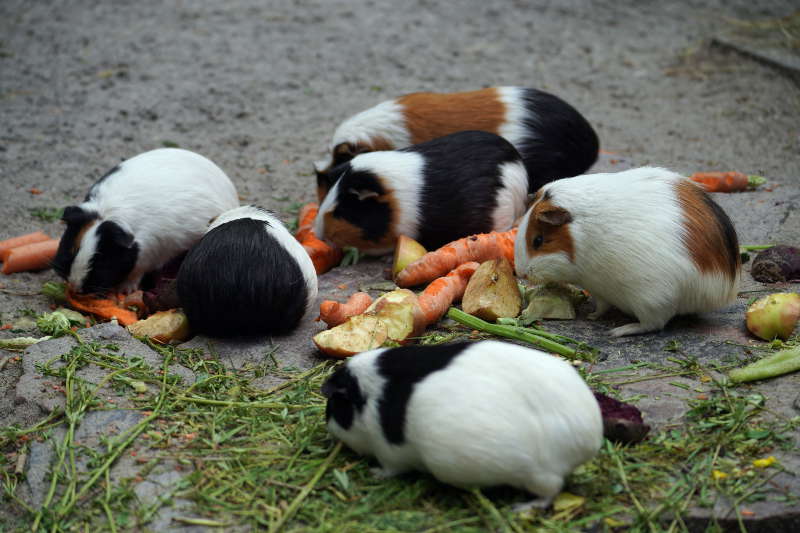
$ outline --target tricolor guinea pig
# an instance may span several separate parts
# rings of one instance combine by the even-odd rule
[[[189,252],[181,265],[177,278],[178,296],[193,331],[216,337],[227,337],[239,335],[260,335],[284,333],[296,327],[299,322],[313,307],[317,294],[317,275],[311,259],[303,247],[274,215],[264,209],[253,206],[242,206],[222,214],[213,221],[205,235]]]
[[[731,304],[737,296],[740,265],[740,257],[736,232],[728,216],[700,187],[678,174],[661,168],[645,167],[612,174],[591,174],[560,180],[547,185],[537,192],[532,206],[523,218],[515,242],[515,264],[517,275],[535,281],[563,281],[578,285],[591,292],[597,308],[590,318],[598,318],[612,305],[639,321],[610,330],[613,336],[631,335],[661,329],[674,315],[711,311]]]
[[[399,150],[364,153],[332,170],[338,179],[320,206],[314,229],[315,233],[341,246],[354,246],[365,252],[379,254],[391,251],[400,235],[411,237],[429,249],[435,249],[453,240],[476,233],[508,230],[525,211],[528,192],[528,175],[518,152],[506,139],[490,133],[481,131],[464,131]]]
[[[62,219],[67,225],[53,263],[55,271],[69,282],[74,291],[86,293],[102,293],[114,290],[129,292],[136,290],[144,274],[155,270],[188,249],[201,238],[212,218],[227,210],[239,205],[236,189],[224,172],[212,162],[201,155],[182,149],[163,148],[143,153],[117,165],[91,186],[82,204],[65,208]]]
[[[481,130],[501,135],[512,143],[520,153],[530,176],[530,192],[555,179],[582,174],[596,161],[598,153],[598,139],[596,133],[584,117],[572,106],[556,96],[536,89],[517,87],[496,87],[467,92],[451,93],[418,92],[410,94],[378,104],[347,119],[336,130],[330,144],[330,154],[326,160],[316,163],[318,193],[320,202],[339,176],[332,169],[362,153],[383,150],[393,150],[424,142],[460,131]]]
[[[412,470],[429,472],[440,481],[464,488],[500,485],[508,485],[530,491],[540,498],[535,504],[546,505],[559,493],[567,475],[598,452],[603,439],[603,424],[599,407],[591,391],[573,367],[563,360],[536,350],[498,341],[477,342],[371,350],[352,357],[325,382],[321,392],[328,398],[326,417],[329,431],[358,453],[375,456],[381,465],[384,477]]]

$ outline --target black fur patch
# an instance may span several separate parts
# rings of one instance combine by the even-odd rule
[[[308,294],[308,288],[299,265],[286,249],[268,232],[269,224],[265,221],[242,217],[223,224],[206,233],[198,244],[190,250],[178,273],[177,282],[179,296],[192,328],[196,332],[216,337],[228,337],[240,335],[263,335],[286,332],[296,327],[305,310]]]
[[[387,380],[378,405],[381,427],[388,442],[399,445],[405,441],[405,422],[408,403],[415,385],[431,374],[447,367],[453,359],[465,350],[471,343],[458,343],[428,346],[412,346],[390,349],[380,355],[377,360],[378,373]],[[442,402],[447,402],[448,398],[442,398]]]
[[[345,365],[336,371],[323,385],[321,391],[328,400],[326,407],[326,423],[332,417],[340,427],[346,430],[350,428],[354,420],[356,412],[361,412],[366,404],[366,399],[361,390],[356,379]]]
[[[95,196],[95,192],[98,186],[113,174],[121,169],[121,165],[117,165],[110,170],[100,178],[91,186],[84,199],[84,202],[87,202]]]
[[[497,192],[502,186],[499,167],[506,162],[520,161],[520,155],[508,141],[494,134],[480,131],[463,131],[406,148],[400,151],[417,152],[425,158],[424,177],[424,189],[421,195],[419,234],[417,240],[428,249],[435,249],[461,237],[491,231],[493,224],[491,215],[497,204]]]
[[[98,218],[98,214],[94,212],[90,212],[84,211],[80,206],[69,206],[64,208],[61,220],[66,223],[67,226],[60,240],[57,252],[51,264],[57,274],[66,280],[69,276],[70,270],[75,257],[76,241],[79,233],[86,224]]]
[[[341,166],[334,169],[331,173],[338,176],[339,185],[336,206],[333,212],[333,216],[347,221],[362,230],[362,239],[378,242],[390,229],[390,207],[385,203],[379,202],[376,197],[361,199],[351,191],[372,191],[379,195],[384,195],[385,191],[375,174],[363,171],[353,171],[348,162]]]
[[[134,240],[134,236],[119,226],[116,222],[107,220],[101,223],[96,230],[98,238],[97,249],[91,259],[88,274],[82,284],[82,292],[89,293],[103,294],[115,288],[126,279],[135,266],[139,253],[139,245]]]
[[[517,146],[525,163],[529,176],[530,192],[534,192],[543,185],[553,180],[582,174],[593,165],[598,156],[599,143],[597,135],[586,119],[572,106],[554,95],[534,89],[524,89],[522,98],[529,115],[522,121],[529,133]]]
[[[713,214],[718,224],[720,233],[723,235],[726,247],[726,252],[729,268],[728,272],[732,278],[735,278],[741,260],[741,256],[739,251],[738,238],[732,222],[729,217],[725,212],[708,194],[704,194],[703,197],[706,205]]]

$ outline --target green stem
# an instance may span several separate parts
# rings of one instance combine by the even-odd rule
[[[778,376],[800,370],[800,345],[796,347],[779,351],[742,368],[736,369],[729,372],[729,378],[735,383],[746,382],[765,379]]]
[[[766,245],[740,245],[740,252],[760,251],[764,250],[769,249],[775,246],[774,244],[770,244]]]
[[[533,344],[551,352],[570,358],[579,358],[577,351],[545,338],[525,331],[521,331],[516,327],[491,324],[464,312],[452,306],[447,313],[448,317],[472,329],[482,331],[499,336],[527,342]]]

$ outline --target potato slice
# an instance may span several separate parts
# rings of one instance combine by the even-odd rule
[[[322,331],[313,337],[313,341],[320,351],[328,355],[339,358],[349,357],[358,353],[380,347],[388,338],[388,326],[376,316],[369,314],[363,314],[351,317],[341,325]]]
[[[166,310],[155,313],[146,319],[140,320],[128,326],[129,332],[135,336],[147,336],[157,342],[164,344],[172,342],[178,343],[186,340],[190,337],[190,332],[188,320],[186,316],[183,312],[176,309]]]
[[[467,286],[462,303],[462,307],[465,312],[490,322],[494,322],[501,317],[516,317],[520,313],[522,300],[512,268],[508,260],[504,258],[489,260],[481,264],[472,276]]]
[[[413,239],[404,235],[400,235],[397,241],[393,259],[392,276],[394,277],[408,265],[425,255],[427,251],[422,245]]]

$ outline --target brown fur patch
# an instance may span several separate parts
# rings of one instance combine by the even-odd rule
[[[547,200],[537,200],[530,215],[526,232],[525,240],[529,257],[560,252],[565,252],[571,262],[574,262],[574,245],[568,224],[555,226],[542,221],[541,217],[550,218],[545,214],[566,213],[562,208],[554,205],[548,198]],[[534,248],[533,243],[534,239],[541,234],[544,243],[538,248]],[[541,190],[536,195],[541,196]]]
[[[684,214],[684,223],[685,233],[683,239],[693,261],[702,273],[721,273],[731,279],[735,279],[741,264],[737,236],[730,220],[727,216],[700,187],[687,180],[679,180],[675,186],[679,204]]]
[[[480,130],[498,134],[506,118],[506,107],[500,99],[496,88],[488,88],[475,91],[455,93],[441,93],[423,92],[409,94],[398,98],[397,102],[404,107],[406,126],[411,136],[411,144],[416,144],[461,131],[470,130]]]

